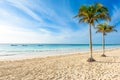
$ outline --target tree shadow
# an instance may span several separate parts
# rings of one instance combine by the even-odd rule
[[[104,61],[96,61],[96,63],[120,63],[120,62],[114,62],[108,61],[110,62]]]
[[[120,63],[120,62],[116,61],[96,61],[96,63]],[[115,58],[120,58],[120,56],[111,56],[107,55],[106,57],[101,57],[104,58],[110,58],[108,57],[112,58],[110,57]]]
[[[120,56],[105,56],[108,57],[120,58]]]

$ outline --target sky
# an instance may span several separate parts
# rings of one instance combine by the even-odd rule
[[[83,5],[88,5],[92,4],[96,2],[100,2],[101,3],[109,9],[109,12],[112,20],[108,23],[112,25],[116,25],[115,27],[118,32],[113,32],[106,35],[106,43],[109,44],[120,44],[120,5],[119,0],[114,0],[116,1],[110,0],[0,0],[0,43],[53,43],[76,44],[87,44],[89,43],[88,24],[84,23],[78,23],[78,19],[73,18],[77,13],[80,6]],[[94,44],[101,44],[102,38],[102,34],[98,33],[96,35],[96,31],[93,27],[92,32],[93,45]]]

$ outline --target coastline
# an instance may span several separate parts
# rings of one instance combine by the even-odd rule
[[[40,58],[45,58],[50,57],[63,56],[72,55],[79,54],[84,55],[85,54],[89,54],[89,50],[84,51],[86,50],[82,51],[70,52],[66,52],[65,54],[65,52],[61,54],[59,53],[60,54],[56,54],[52,53],[54,54],[48,53],[45,55],[41,55],[38,53],[30,55],[32,54],[27,54],[15,55],[14,57],[14,54],[10,54],[10,57],[9,55],[3,56],[3,59],[1,55],[0,60],[1,61],[10,61],[23,60],[29,59]],[[97,49],[93,51],[93,54],[98,52],[102,52],[102,48],[101,50],[99,49]],[[106,51],[108,51],[116,49],[120,49],[120,48],[116,47],[118,48],[109,48],[111,49],[107,48]],[[44,54],[44,53],[43,52],[43,54]],[[13,56],[12,57],[12,55],[13,55]],[[5,57],[5,58],[4,59],[4,57]]]
[[[89,54],[89,50],[85,50],[81,51],[77,50],[79,51],[69,52],[49,52],[45,53],[43,52],[41,56],[41,53],[37,52],[38,53],[32,53],[32,52],[28,54],[25,53],[24,55],[24,53],[20,54],[16,54],[14,53],[13,55],[12,51],[10,54],[6,55],[0,56],[0,61],[9,61],[22,60],[28,59],[41,58],[51,57],[62,56],[70,55],[79,54],[84,54],[82,55],[87,54]],[[93,54],[97,52],[102,52],[102,48],[101,50],[99,49],[95,49],[93,52]],[[107,48],[106,51],[110,50],[119,49],[118,47],[116,48]]]
[[[81,53],[85,53],[89,52],[89,44],[0,44],[0,60],[13,60],[14,58],[14,60],[18,59],[16,60],[21,59],[27,59],[37,57],[55,56],[70,54]],[[93,44],[93,49],[94,53],[96,51],[102,50],[101,44]],[[106,44],[106,49],[110,49],[120,47],[120,45],[114,44]]]
[[[120,56],[119,51],[120,53],[120,48],[116,48],[118,49],[114,49],[106,50],[106,53],[107,57],[101,57],[101,51],[95,51],[93,54],[93,55],[96,60],[96,62],[90,63],[86,61],[89,57],[89,54],[81,53],[71,54],[55,56],[51,56],[35,58],[28,59],[14,60],[7,60],[0,61],[0,79],[3,80],[12,80],[10,79],[17,80],[21,80],[19,79],[25,80],[29,79],[34,80],[74,80],[95,80],[119,80],[120,78],[119,74],[120,72]]]
[[[86,61],[89,57],[89,54],[81,53],[72,54],[68,54],[62,55],[41,57],[37,58],[33,58],[17,60],[6,60],[0,61],[0,79],[3,80],[12,80],[10,79],[17,80],[21,80],[19,79],[25,80],[29,79],[34,80],[74,80],[94,80],[105,80],[103,79],[110,80],[119,80],[120,78],[119,74],[120,72],[120,56],[119,51],[120,53],[120,48],[116,48],[114,49],[106,50],[106,53],[107,57],[101,57],[102,51],[95,51],[93,54],[93,55],[96,60],[96,62],[90,63]]]

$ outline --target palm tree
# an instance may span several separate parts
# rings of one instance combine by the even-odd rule
[[[96,3],[94,4],[93,4],[89,6],[82,5],[80,8],[78,13],[75,17],[75,18],[79,18],[79,24],[80,22],[84,22],[88,24],[89,24],[89,29],[88,27],[89,31],[89,39],[90,53],[90,59],[89,57],[87,61],[90,62],[96,61],[95,60],[92,55],[92,35],[91,26],[94,26],[95,22],[98,22],[98,20],[110,20],[110,17],[108,13],[108,9],[101,4],[100,3]]]
[[[114,31],[118,31],[114,29],[114,26],[109,25],[106,23],[102,24],[98,24],[97,27],[97,31],[95,32],[99,32],[102,33],[102,42],[103,50],[103,54],[100,56],[105,57],[107,56],[104,54],[105,52],[105,37],[106,33],[113,32]]]

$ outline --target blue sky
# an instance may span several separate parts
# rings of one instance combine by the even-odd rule
[[[77,13],[80,6],[84,4],[87,5],[94,3],[98,1],[105,5],[107,7],[108,7],[112,20],[111,22],[108,22],[112,25],[116,25],[116,29],[118,30],[117,34],[116,32],[110,33],[106,36],[106,43],[113,44],[120,44],[120,19],[120,5],[119,0],[114,0],[116,1],[110,0],[0,0],[0,43],[73,43],[86,44],[89,42],[88,39],[88,25],[84,23],[82,23],[78,24],[78,20],[73,18]],[[94,28],[92,32],[93,38],[93,42],[94,44],[98,43],[100,44],[102,39],[101,38],[101,34],[96,34]]]

